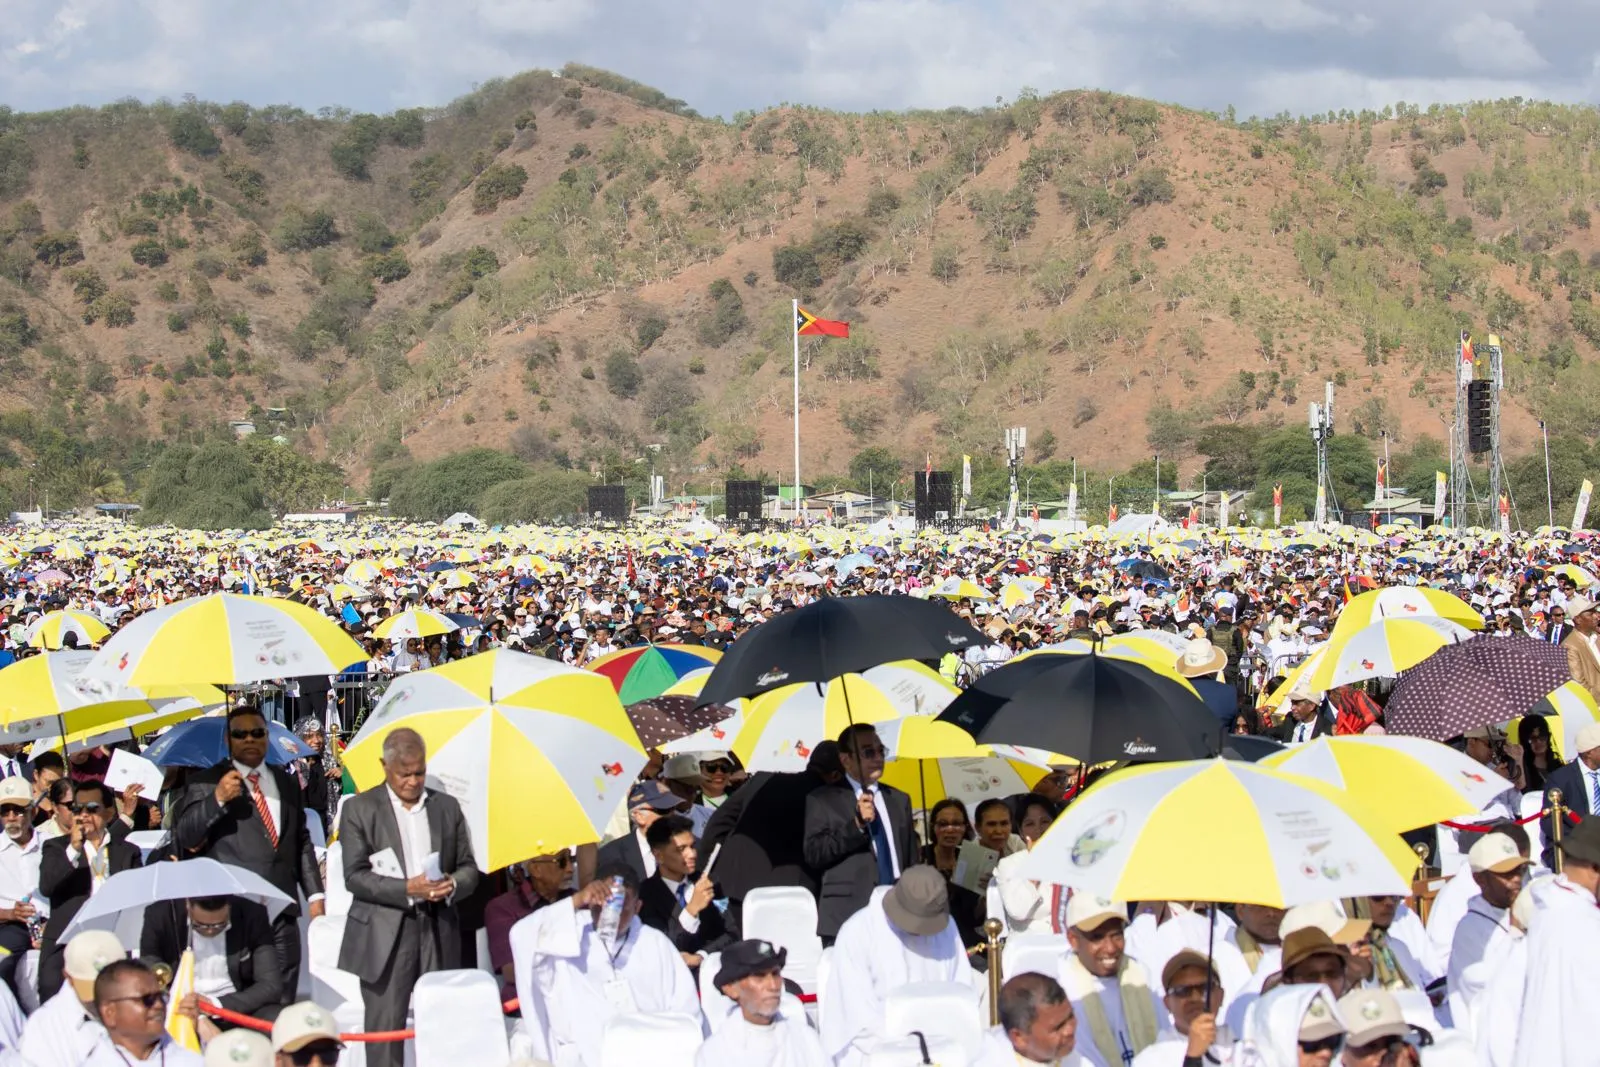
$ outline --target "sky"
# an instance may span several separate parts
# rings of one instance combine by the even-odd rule
[[[576,61],[613,70],[685,100],[703,114],[728,116],[785,102],[852,110],[986,105],[1023,89],[1101,88],[1214,111],[1233,105],[1241,116],[1383,107],[1401,100],[1422,104],[1515,96],[1576,102],[1600,101],[1600,0],[1015,0],[334,0],[0,0],[0,103],[21,112],[194,94],[202,99],[378,111],[444,104],[489,78]]]

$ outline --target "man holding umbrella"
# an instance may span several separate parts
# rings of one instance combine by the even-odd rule
[[[192,775],[176,804],[171,837],[181,857],[204,856],[251,871],[265,878],[294,902],[303,891],[312,918],[323,915],[323,881],[306,825],[306,799],[297,778],[280,767],[267,765],[267,720],[253,704],[239,704],[229,711],[226,722],[230,760]],[[297,904],[291,904],[274,921],[274,938],[284,976],[284,1004],[293,997],[301,956]]]
[[[866,906],[875,887],[895,884],[903,870],[914,865],[918,854],[909,795],[881,783],[887,752],[874,727],[860,722],[846,728],[838,738],[839,758],[846,776],[844,782],[818,787],[806,797],[804,856],[807,865],[820,872],[819,935],[830,945],[847,919]]]

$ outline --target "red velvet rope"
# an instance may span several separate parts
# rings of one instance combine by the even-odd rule
[[[1440,825],[1455,830],[1481,833],[1490,831],[1494,824],[1478,823],[1460,823],[1446,820],[1441,821]],[[1528,825],[1542,819],[1549,814],[1549,809],[1512,821],[1517,825]],[[1575,825],[1579,823],[1579,817],[1569,809],[1563,808],[1563,817],[1568,824]]]
[[[200,1010],[206,1014],[241,1027],[268,1034],[272,1031],[272,1024],[222,1007],[203,998],[199,1004]],[[414,1039],[415,1030],[362,1033],[340,1033],[339,1040],[346,1043],[356,1042],[375,1043],[404,1041]],[[514,998],[503,1003],[503,1010],[508,1013],[518,1010],[519,1002]]]

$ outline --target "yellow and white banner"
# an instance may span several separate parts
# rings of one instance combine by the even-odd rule
[[[1434,522],[1441,522],[1444,516],[1448,483],[1448,477],[1445,472],[1439,471],[1436,474],[1435,495],[1434,499],[1433,516]]]
[[[1572,526],[1573,530],[1583,529],[1593,489],[1592,481],[1585,479],[1582,483],[1576,504]]]

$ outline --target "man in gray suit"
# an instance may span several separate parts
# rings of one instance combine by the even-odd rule
[[[422,973],[461,967],[461,932],[455,902],[472,894],[481,876],[473,861],[468,828],[457,801],[445,793],[425,788],[426,752],[422,738],[412,729],[396,728],[385,736],[382,753],[385,783],[348,798],[339,817],[346,885],[353,896],[337,965],[360,978],[367,1032],[403,1030],[413,987]],[[367,1054],[369,1067],[401,1067],[404,1056],[401,1042],[369,1044]]]

